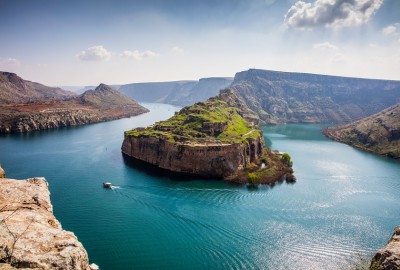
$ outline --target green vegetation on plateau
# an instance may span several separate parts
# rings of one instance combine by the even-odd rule
[[[246,141],[249,138],[255,138],[261,135],[258,128],[255,125],[246,109],[242,109],[241,102],[235,94],[228,90],[223,90],[219,96],[210,99],[204,102],[200,102],[188,107],[184,107],[179,113],[165,121],[158,122],[151,126],[144,129],[140,128],[125,132],[125,135],[140,137],[154,137],[163,138],[171,142],[218,143],[216,142],[227,143],[238,143]]]

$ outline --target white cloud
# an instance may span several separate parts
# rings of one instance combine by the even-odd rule
[[[14,70],[19,67],[21,66],[21,62],[18,60],[14,58],[10,58],[6,59],[0,59],[0,69],[4,70],[5,71],[10,71]]]
[[[101,45],[96,45],[98,46],[92,46],[78,54],[77,56],[80,60],[85,61],[101,61],[108,60],[111,56],[111,52],[110,52],[105,48]]]
[[[397,23],[390,25],[382,29],[382,33],[386,36],[396,36],[400,35],[400,23]]]
[[[315,49],[322,50],[334,50],[334,51],[339,49],[338,47],[328,42],[324,42],[322,43],[318,43],[313,45],[314,50]]]
[[[303,1],[298,1],[293,5],[289,9],[285,16],[284,23],[288,26],[303,29],[309,29],[315,27],[320,27],[320,26],[333,28],[346,27],[364,24],[368,22],[375,12],[381,7],[383,0],[317,0],[313,3],[307,3]]]
[[[184,49],[176,46],[177,47],[173,47],[171,50],[172,52],[177,53],[183,53],[184,51]]]
[[[347,57],[344,55],[340,53],[336,53],[331,59],[331,62],[336,63],[343,63],[348,61]]]
[[[137,60],[140,60],[144,58],[159,56],[159,54],[150,50],[148,50],[141,52],[137,50],[131,51],[127,50],[120,54],[121,57],[130,58]]]

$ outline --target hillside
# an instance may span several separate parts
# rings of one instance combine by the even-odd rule
[[[204,78],[197,81],[185,81],[163,82],[136,83],[124,85],[121,85],[118,90],[128,96],[140,102],[154,102],[171,104],[181,106],[191,105],[197,102],[206,100],[211,97],[218,95],[219,90],[226,88],[232,82],[232,78]]]
[[[148,110],[129,98],[112,88],[101,83],[95,90],[90,90],[79,96],[65,100],[44,100],[27,104],[6,104],[0,105],[0,133],[23,132],[68,126],[82,125],[133,116],[147,112]]]
[[[0,104],[24,103],[36,101],[46,99],[64,99],[76,96],[74,93],[64,90],[60,88],[49,87],[42,84],[24,80],[14,73],[4,72],[0,72]]]
[[[394,81],[350,78],[310,74],[272,71],[252,69],[237,73],[230,88],[243,98],[247,105],[260,116],[261,122],[266,123],[302,122],[307,123],[345,123],[357,120],[380,111],[388,107],[400,102],[400,81]]]
[[[337,127],[328,128],[323,131],[325,135],[337,141],[345,143],[364,150],[378,154],[396,158],[400,158],[400,104],[393,106],[378,113],[353,123]]]
[[[179,113],[166,121],[158,122],[148,128],[138,128],[130,131],[126,131],[122,151],[126,155],[153,165],[159,168],[178,173],[209,178],[221,178],[242,183],[252,181],[262,183],[273,182],[280,179],[286,175],[291,175],[292,170],[277,157],[273,156],[270,151],[265,150],[263,136],[257,125],[257,120],[238,97],[229,90],[223,90],[218,96],[182,109]],[[261,163],[267,164],[265,168],[261,169]],[[253,178],[248,176],[252,174]]]

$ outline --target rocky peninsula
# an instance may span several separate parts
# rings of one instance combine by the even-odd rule
[[[0,104],[0,133],[28,132],[35,130],[41,130],[69,126],[74,126],[113,120],[138,115],[149,111],[134,101],[111,87],[101,83],[95,90],[89,90],[77,97],[62,100],[46,99],[30,103],[14,104]]]
[[[33,269],[52,269],[75,270],[90,270],[87,252],[72,232],[63,230],[60,223],[53,214],[53,209],[50,199],[50,195],[47,181],[41,177],[39,178],[31,178],[24,180],[16,180],[4,178],[0,179],[0,269],[12,269],[16,268]]]
[[[324,135],[334,140],[359,148],[363,150],[382,155],[399,159],[400,157],[400,104],[397,104],[378,113],[362,119],[353,123],[335,127],[328,128],[323,131]]]
[[[122,148],[124,154],[137,160],[152,164],[159,168],[184,175],[223,179],[243,183],[270,183],[286,177],[292,180],[292,169],[288,163],[264,148],[264,141],[262,133],[258,127],[258,118],[247,107],[240,98],[230,90],[222,90],[218,96],[182,109],[179,113],[166,121],[158,122],[148,128],[139,128],[126,132]]]

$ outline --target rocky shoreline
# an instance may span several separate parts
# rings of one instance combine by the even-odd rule
[[[352,123],[335,127],[330,127],[323,130],[323,134],[327,137],[339,142],[347,144],[365,151],[397,159],[400,159],[400,104],[388,108],[378,113]]]
[[[4,178],[0,179],[0,269],[12,269],[16,268],[35,269],[90,270],[88,255],[82,244],[78,240],[76,236],[71,232],[62,229],[60,222],[54,216],[47,182],[43,177],[20,180],[8,179]]]

